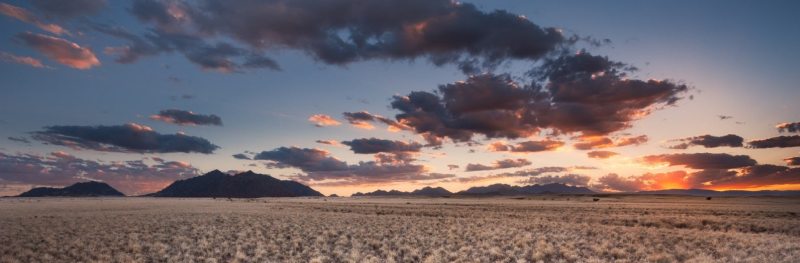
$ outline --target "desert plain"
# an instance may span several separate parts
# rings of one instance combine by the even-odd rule
[[[477,198],[263,198],[256,199],[196,198],[0,198],[0,262],[798,262],[800,258],[800,199],[785,197],[715,197],[709,201],[705,197],[609,195],[600,197],[584,196],[549,196]]]

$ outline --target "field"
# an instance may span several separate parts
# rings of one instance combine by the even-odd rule
[[[31,199],[10,198],[0,199],[0,262],[371,262],[798,262],[800,258],[800,198],[716,198],[709,200],[699,197],[617,196],[603,197],[597,202],[586,196],[541,196],[525,198],[405,198],[361,198],[207,199],[106,198],[72,199],[49,198]]]

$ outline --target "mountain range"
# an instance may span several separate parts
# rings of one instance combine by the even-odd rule
[[[322,194],[307,186],[294,181],[277,179],[268,175],[259,174],[249,171],[233,175],[229,175],[218,170],[214,170],[204,175],[176,181],[167,187],[160,191],[146,196],[161,197],[220,197],[243,198],[276,197],[324,196]]]
[[[87,182],[81,182],[62,188],[38,187],[30,190],[19,195],[19,197],[88,197],[111,196],[125,196],[124,194],[105,183],[93,181],[89,181]]]
[[[378,190],[373,192],[364,193],[358,192],[352,195],[353,197],[360,196],[419,196],[434,197],[449,196],[453,194],[451,192],[441,187],[423,187],[425,188],[418,189],[411,192],[406,192],[395,190],[386,191],[382,190]]]

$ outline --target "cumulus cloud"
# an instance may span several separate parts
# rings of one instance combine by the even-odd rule
[[[222,122],[220,117],[212,114],[208,115],[199,114],[189,111],[174,109],[170,109],[166,110],[162,110],[157,114],[150,116],[150,120],[151,119],[179,125],[211,125],[222,126]]]
[[[603,136],[631,127],[633,121],[648,115],[654,110],[664,106],[674,105],[689,88],[685,85],[666,80],[640,80],[627,78],[627,73],[634,70],[629,66],[603,57],[582,52],[574,55],[567,55],[548,60],[543,66],[533,69],[531,75],[536,81],[527,85],[518,84],[508,75],[483,74],[470,76],[467,80],[440,86],[436,92],[416,91],[404,96],[394,96],[390,106],[401,112],[395,116],[397,120],[413,128],[415,132],[438,138],[448,138],[454,141],[468,141],[475,135],[482,135],[488,138],[507,138],[512,139],[532,136],[546,128],[554,134],[577,134],[582,137],[593,136]],[[622,144],[639,144],[647,137],[640,137]]]
[[[586,175],[574,174],[566,174],[564,175],[548,175],[528,178],[527,180],[519,181],[519,183],[524,184],[554,184],[552,183],[564,184],[574,186],[587,186],[592,178]]]
[[[82,159],[63,152],[54,152],[45,156],[30,154],[8,154],[0,152],[0,180],[10,184],[29,186],[65,186],[77,182],[90,180],[103,181],[127,194],[142,194],[158,191],[175,180],[199,175],[198,170],[185,162],[164,160],[159,158],[151,158],[151,161],[143,160],[104,162]]]
[[[618,152],[608,151],[591,151],[586,153],[589,158],[602,159],[606,159],[620,154],[616,153]]]
[[[10,62],[20,64],[26,65],[37,68],[41,68],[45,67],[39,59],[34,58],[26,56],[19,56],[12,54],[0,51],[0,61]]]
[[[365,138],[361,139],[356,139],[349,141],[343,141],[342,144],[349,146],[354,153],[361,154],[390,153],[397,152],[419,152],[422,147],[421,144],[414,142],[408,142],[371,138]]]
[[[686,149],[691,146],[702,146],[706,148],[713,148],[726,146],[729,147],[742,147],[744,139],[742,137],[732,134],[721,136],[705,135],[673,140],[673,141],[681,143],[674,145],[668,147],[674,149]]]
[[[337,126],[341,124],[340,122],[328,115],[322,114],[314,114],[308,118],[308,121],[313,122],[316,127]]]
[[[347,121],[355,127],[369,130],[375,127],[370,123],[375,122],[379,122],[383,123],[387,126],[389,131],[395,131],[408,130],[411,128],[398,122],[382,116],[370,113],[366,111],[362,111],[358,112],[344,112],[343,115]]]
[[[220,0],[176,1],[136,0],[130,10],[138,19],[153,26],[153,31],[176,32],[186,35],[199,35],[215,38],[225,37],[247,46],[249,50],[256,51],[291,49],[303,51],[322,63],[337,65],[342,65],[358,61],[374,59],[399,60],[404,59],[427,58],[436,65],[457,64],[465,71],[475,71],[480,67],[491,68],[508,59],[536,60],[573,40],[567,39],[555,28],[543,28],[520,16],[501,10],[486,12],[478,10],[474,5],[446,0],[425,0],[403,1],[396,0],[344,1],[330,1],[323,3],[315,1],[251,1],[232,2]]]
[[[405,161],[398,162],[390,161],[386,162],[376,161],[363,161],[356,164],[349,164],[331,156],[326,150],[292,147],[282,147],[259,153],[252,159],[269,161],[266,166],[274,168],[296,168],[306,173],[293,178],[311,184],[320,184],[353,185],[377,183],[432,180],[452,177],[455,175],[449,174],[430,173],[425,166],[413,164]],[[379,154],[377,158],[385,157],[394,158],[404,155],[383,155]]]
[[[43,131],[33,132],[32,138],[50,144],[70,147],[77,149],[86,149],[99,151],[120,152],[151,153],[170,153],[177,152],[190,153],[195,152],[209,154],[220,148],[203,138],[181,134],[161,134],[146,126],[133,123],[123,125],[109,126],[53,126],[45,127]]]
[[[45,31],[58,35],[68,33],[67,31],[57,24],[47,23],[43,21],[36,16],[25,9],[20,7],[4,3],[0,3],[0,14],[11,17],[26,23],[32,24]]]
[[[793,135],[791,136],[781,136],[769,138],[768,139],[756,140],[751,141],[748,143],[750,147],[755,148],[781,148],[796,147],[800,146],[800,135]]]
[[[683,153],[679,154],[673,154],[651,155],[643,157],[642,162],[650,164],[667,164],[671,166],[684,166],[688,168],[699,169],[728,169],[737,168],[755,165],[756,161],[746,155],[733,155],[722,153]]]
[[[776,125],[776,127],[781,133],[784,132],[788,132],[795,133],[800,132],[800,122],[796,122],[788,123],[790,122],[787,122]]]
[[[48,58],[67,66],[78,69],[88,69],[100,65],[100,62],[95,55],[90,49],[64,39],[28,32],[24,32],[17,35],[18,39],[28,46],[37,50],[43,54]]]
[[[504,151],[526,153],[534,152],[551,151],[555,150],[564,145],[564,142],[551,140],[543,140],[539,141],[525,141],[514,144],[510,144],[503,142],[495,142],[488,145],[488,150],[496,152],[500,152]]]
[[[502,169],[523,167],[532,164],[529,160],[521,158],[516,159],[508,159],[498,160],[493,163],[494,164],[488,165],[471,163],[467,164],[465,171],[469,172],[472,171],[481,171]]]
[[[33,6],[43,13],[48,16],[60,18],[73,18],[81,16],[91,15],[103,9],[107,5],[106,0],[71,0],[67,1],[57,0],[31,0]]]

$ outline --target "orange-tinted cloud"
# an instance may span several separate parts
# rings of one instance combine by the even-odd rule
[[[618,153],[611,151],[591,151],[586,153],[589,158],[604,159],[605,159],[618,155]]]
[[[328,115],[324,114],[314,114],[308,118],[308,121],[313,122],[315,126],[320,127],[333,126],[337,126],[341,124],[340,122]]]
[[[37,17],[25,9],[23,8],[4,3],[0,3],[0,14],[2,14],[36,26],[45,31],[58,35],[69,33],[59,25],[55,24],[46,23],[42,21]]]
[[[22,64],[37,68],[43,68],[44,66],[41,61],[35,58],[24,56],[19,56],[12,54],[0,51],[0,61],[4,61]]]
[[[489,151],[500,152],[504,151],[525,153],[532,152],[553,151],[564,145],[564,142],[552,140],[541,140],[539,141],[525,141],[514,144],[509,144],[505,142],[496,142],[489,144],[487,148]]]
[[[25,32],[17,35],[17,38],[30,47],[36,49],[47,57],[64,65],[78,69],[88,69],[101,64],[91,49],[83,47],[77,44],[64,39],[29,32]]]

